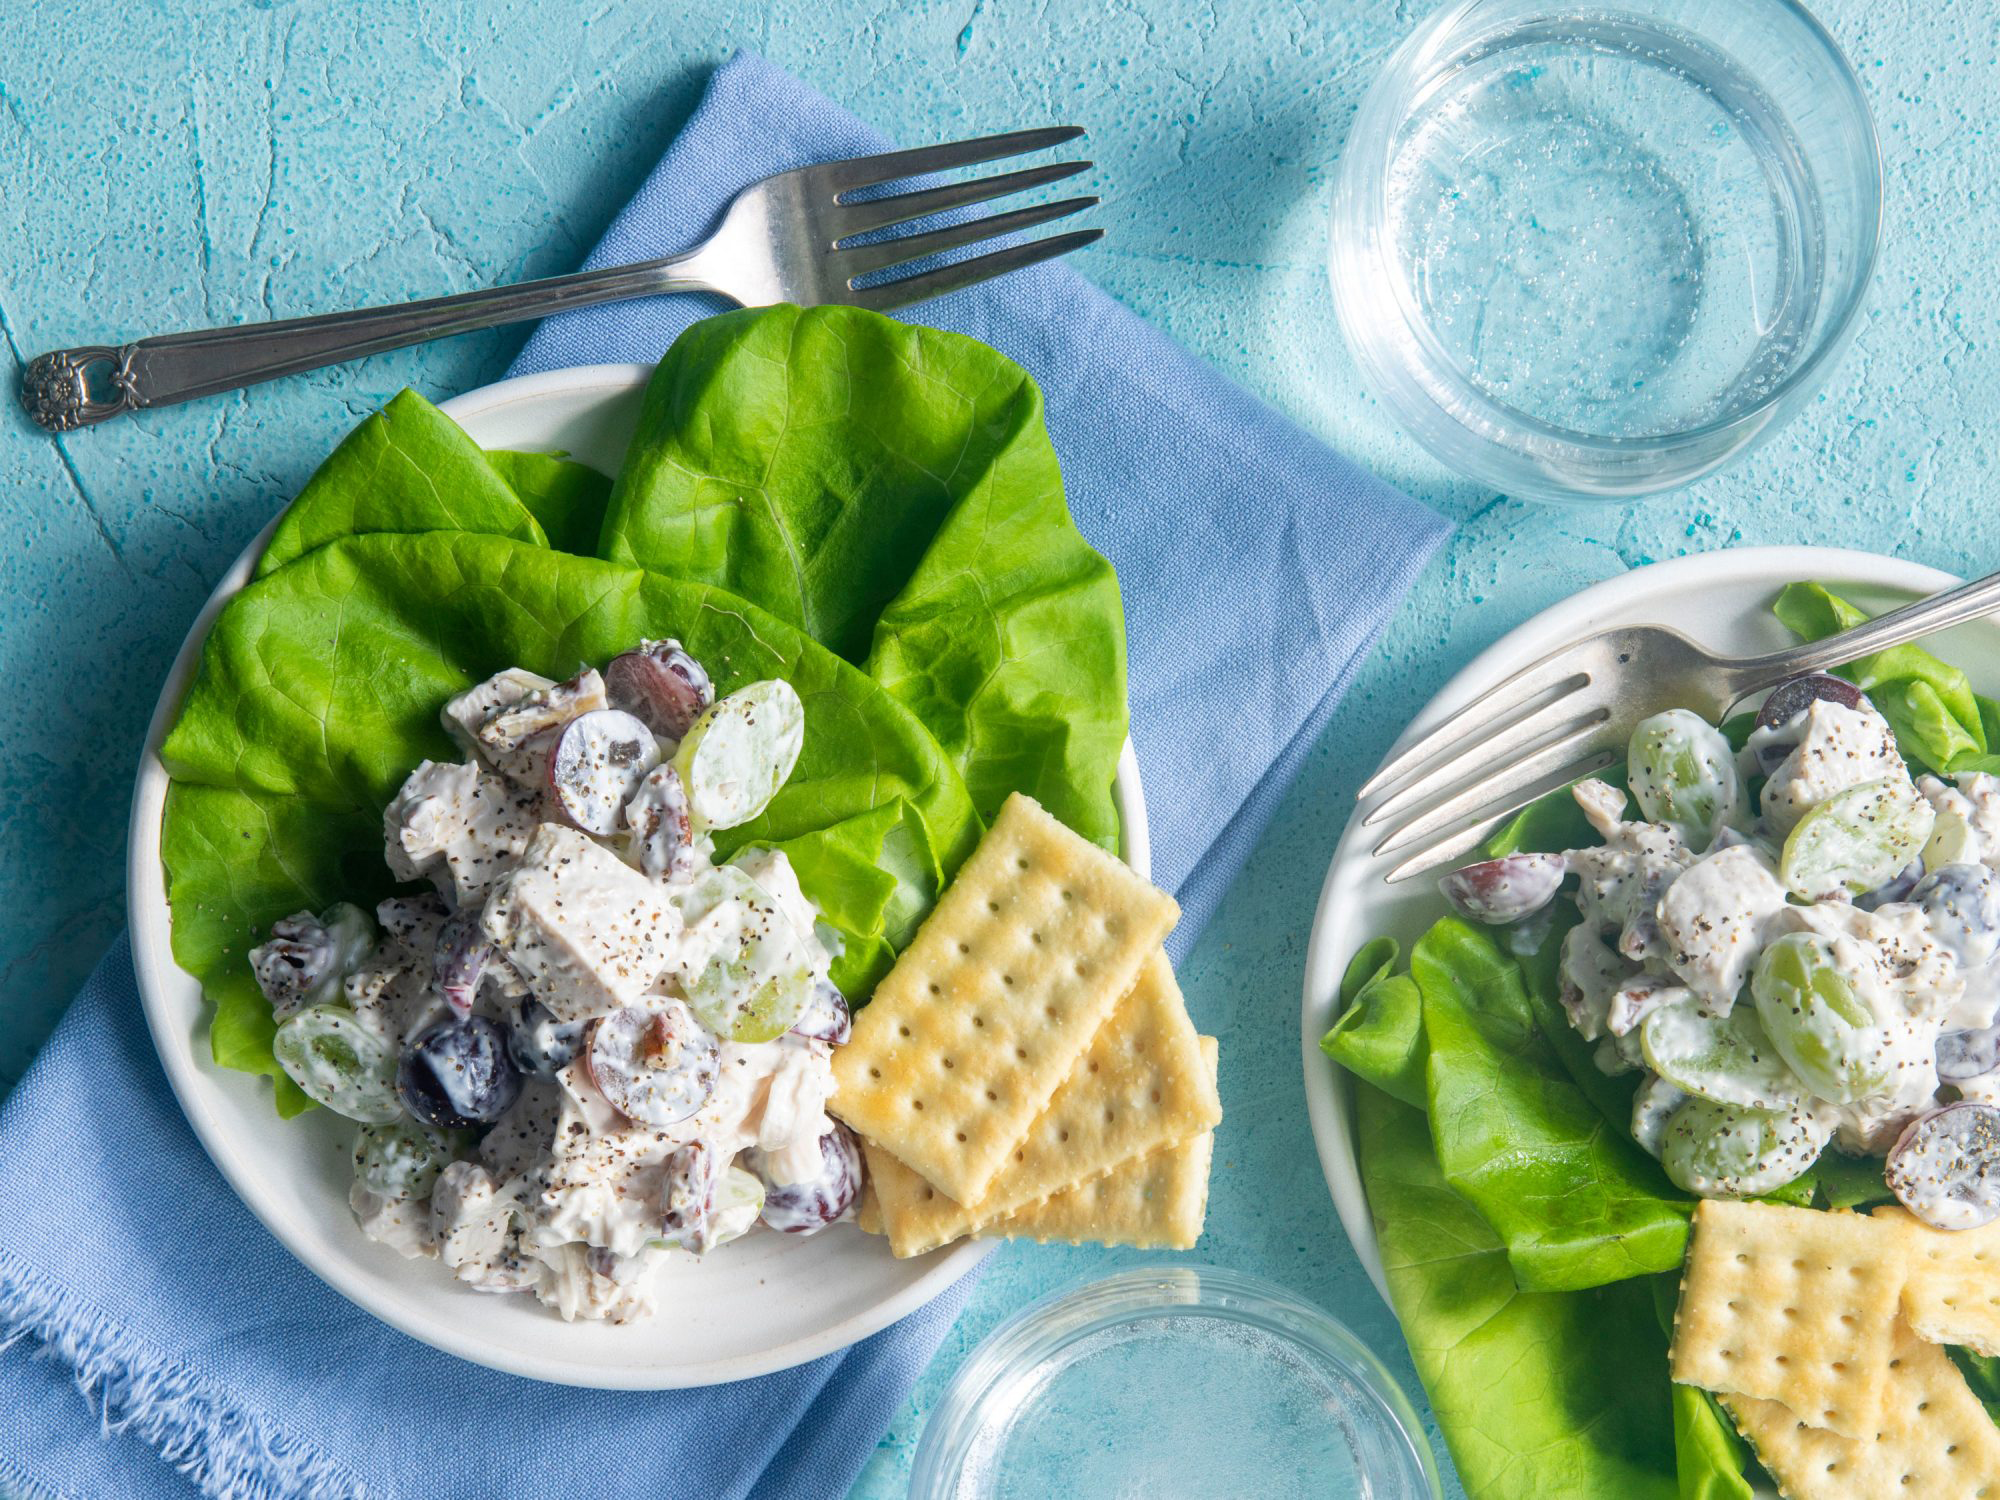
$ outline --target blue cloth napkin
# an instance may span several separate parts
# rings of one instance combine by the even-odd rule
[[[780,1375],[701,1391],[633,1395],[576,1390],[490,1373],[384,1328],[312,1277],[248,1214],[207,1160],[173,1101],[143,1025],[126,945],[109,953],[0,1117],[0,1493],[21,1497],[313,1496],[508,1497],[801,1497],[843,1495],[959,1310],[966,1287],[852,1349]],[[1436,517],[1320,446],[1058,265],[951,298],[916,315],[995,343],[1040,379],[1079,525],[1119,568],[1130,626],[1133,732],[1150,796],[1156,879],[1180,896],[1184,948],[1220,899],[1377,633],[1445,528]],[[748,55],[721,67],[686,129],[592,257],[592,265],[669,252],[695,241],[742,184],[809,161],[884,149],[889,143],[786,74]],[[703,307],[685,298],[594,310],[546,323],[527,345],[516,370],[655,357]]]

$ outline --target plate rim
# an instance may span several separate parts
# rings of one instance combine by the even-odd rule
[[[968,1239],[945,1251],[927,1271],[892,1295],[814,1334],[794,1338],[757,1353],[647,1367],[589,1366],[544,1358],[465,1329],[420,1320],[377,1293],[372,1279],[349,1257],[303,1253],[260,1190],[257,1175],[207,1096],[223,1072],[207,1057],[205,1000],[195,1032],[188,1033],[165,987],[170,982],[195,983],[171,958],[171,920],[160,856],[161,819],[169,778],[158,751],[198,667],[200,652],[217,613],[243,587],[289,504],[289,500],[233,560],[197,614],[172,663],[151,714],[134,781],[126,846],[126,904],[134,971],[149,1035],[178,1105],[204,1151],[236,1196],[284,1249],[321,1281],[381,1322],[435,1349],[504,1373],[566,1386],[631,1390],[697,1388],[772,1374],[848,1348],[931,1302],[974,1270],[998,1247],[998,1240]],[[461,423],[515,405],[593,394],[608,402],[646,384],[656,366],[637,363],[606,363],[570,367],[504,379],[441,401],[438,408]],[[1118,762],[1114,790],[1121,821],[1121,855],[1140,875],[1151,875],[1151,849],[1145,797],[1134,747],[1128,736]]]
[[[1602,627],[1608,620],[1665,593],[1679,595],[1722,584],[1824,578],[1913,593],[1933,592],[1963,581],[1944,570],[1907,559],[1857,549],[1783,544],[1694,553],[1628,570],[1588,586],[1540,610],[1496,639],[1449,678],[1412,718],[1383,755],[1382,765],[1434,724],[1506,674]],[[1334,1021],[1339,983],[1354,948],[1341,917],[1338,898],[1348,872],[1371,860],[1350,806],[1347,821],[1323,879],[1312,919],[1303,979],[1300,1035],[1307,1110],[1321,1171],[1343,1229],[1377,1293],[1394,1313],[1353,1142],[1352,1093],[1346,1072],[1319,1050],[1319,1040]]]

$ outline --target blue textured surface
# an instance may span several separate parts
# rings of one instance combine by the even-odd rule
[[[1961,572],[1994,567],[2000,531],[1987,485],[2000,357],[1992,283],[2000,15],[1988,4],[1828,0],[1818,10],[1863,73],[1888,165],[1887,246],[1868,320],[1821,400],[1744,465],[1689,492],[1626,509],[1573,513],[1498,499],[1443,474],[1360,392],[1335,328],[1322,263],[1330,168],[1362,87],[1422,4],[1172,0],[730,5],[137,6],[90,0],[64,7],[0,0],[8,41],[0,56],[0,378],[11,387],[20,357],[51,346],[434,292],[563,269],[579,258],[664,146],[711,65],[751,44],[891,133],[913,142],[1070,117],[1090,125],[1108,240],[1077,259],[1087,274],[1319,434],[1463,524],[1409,601],[1183,975],[1197,1022],[1224,1037],[1226,1109],[1205,1258],[1276,1277],[1337,1311],[1409,1377],[1392,1324],[1354,1265],[1318,1178],[1303,1113],[1295,1029],[1306,925],[1352,789],[1412,710],[1473,650],[1574,588],[1657,558],[1737,544],[1808,540],[1893,551]],[[211,583],[348,424],[405,383],[438,397],[493,379],[520,341],[503,333],[473,337],[49,442],[9,410],[0,417],[0,476],[13,542],[0,552],[0,668],[16,686],[0,707],[0,1079],[16,1076],[121,922],[125,801],[156,684]],[[966,1348],[1008,1312],[1047,1289],[1139,1259],[1098,1252],[1009,1248],[862,1484],[867,1495],[898,1494],[925,1408]]]

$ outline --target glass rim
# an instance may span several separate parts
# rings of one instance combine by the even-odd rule
[[[992,1330],[966,1358],[925,1422],[913,1463],[911,1500],[945,1500],[959,1496],[966,1463],[992,1422],[1003,1382],[1103,1329],[1164,1317],[1197,1316],[1252,1326],[1284,1340],[1351,1380],[1365,1399],[1351,1414],[1390,1437],[1405,1489],[1437,1499],[1443,1496],[1435,1460],[1413,1405],[1385,1364],[1338,1319],[1285,1287],[1251,1274],[1205,1265],[1158,1264],[1071,1283],[1017,1311]],[[1030,1407],[1040,1392],[1030,1390],[1003,1416]]]
[[[1697,447],[1765,425],[1774,412],[1822,380],[1857,328],[1879,265],[1884,224],[1885,171],[1877,128],[1858,74],[1838,43],[1801,0],[1736,0],[1744,9],[1779,14],[1802,29],[1801,42],[1827,60],[1842,113],[1859,147],[1848,160],[1862,190],[1854,238],[1855,260],[1843,301],[1798,364],[1751,405],[1698,425],[1643,437],[1605,437],[1556,425],[1490,396],[1462,373],[1421,318],[1411,316],[1381,228],[1391,147],[1408,111],[1404,93],[1425,78],[1418,68],[1425,54],[1496,0],[1454,0],[1431,13],[1391,52],[1362,100],[1343,150],[1333,200],[1330,256],[1337,313],[1356,361],[1378,391],[1395,390],[1392,410],[1428,448],[1429,440],[1407,403],[1420,402],[1439,430],[1452,429],[1517,463],[1533,464],[1534,454],[1493,436],[1494,429],[1526,435],[1540,450],[1590,462],[1617,462]],[[1381,341],[1357,334],[1358,320],[1340,310],[1348,295],[1393,291],[1398,325],[1425,350],[1420,362],[1395,358],[1377,347]],[[1658,15],[1652,0],[1598,0],[1603,14]],[[1432,394],[1431,383],[1449,384],[1453,399],[1465,402],[1469,417],[1455,416]],[[1589,0],[1548,0],[1547,10],[1591,9]],[[1566,498],[1591,500],[1614,497],[1565,488]],[[1367,286],[1342,289],[1352,271],[1360,271]],[[1455,471],[1467,472],[1459,459],[1446,460]]]

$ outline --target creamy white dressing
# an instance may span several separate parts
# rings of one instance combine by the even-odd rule
[[[1674,1118],[1700,1119],[1731,1136],[1703,1161],[1740,1154],[1702,1190],[1728,1192],[1804,1163],[1791,1160],[1814,1141],[1830,1138],[1848,1153],[1883,1155],[1913,1120],[1958,1097],[2000,1104],[2000,1070],[1940,1083],[1937,1048],[1940,1035],[1989,1027],[2000,1011],[2000,890],[1988,906],[1977,868],[1949,901],[1925,894],[1912,872],[1888,894],[1916,893],[1916,900],[1883,899],[1872,910],[1845,899],[1804,902],[1789,893],[1776,865],[1776,848],[1809,812],[1846,788],[1877,782],[1912,785],[1887,721],[1864,701],[1858,708],[1821,698],[1787,724],[1754,730],[1739,762],[1746,776],[1771,767],[1756,828],[1741,823],[1697,858],[1663,826],[1625,820],[1623,793],[1594,781],[1578,784],[1576,799],[1606,844],[1566,855],[1584,922],[1566,937],[1560,966],[1568,1015],[1607,1071],[1649,1068],[1634,1108],[1634,1134],[1644,1148],[1659,1156]],[[1869,1091],[1844,1101],[1817,1098],[1782,1059],[1761,1053],[1757,1068],[1783,1072],[1804,1104],[1773,1114],[1766,1128],[1722,1091],[1692,1114],[1678,1115],[1710,1061],[1693,1029],[1662,1079],[1628,1043],[1651,1012],[1691,991],[1702,1012],[1717,1018],[1752,1003],[1750,981],[1767,949],[1790,933],[1816,933],[1840,976],[1851,1014],[1839,1036],[1853,1076]],[[1916,783],[1937,819],[1923,862],[1929,871],[1948,863],[2000,868],[2000,777],[1975,773]],[[1962,1049],[1958,1072],[1982,1066],[1989,1052]],[[1785,1160],[1758,1161],[1753,1147],[1767,1141]]]
[[[399,880],[430,879],[438,896],[392,897],[377,909],[383,934],[372,950],[343,956],[326,989],[369,1035],[398,1055],[416,1038],[451,1021],[443,955],[479,946],[479,968],[452,993],[504,1033],[511,1027],[545,1058],[482,1136],[450,1139],[406,1114],[412,1153],[460,1154],[417,1178],[357,1177],[349,1202],[362,1233],[407,1257],[434,1256],[461,1281],[486,1292],[530,1292],[565,1318],[628,1320],[654,1310],[653,1272],[688,1234],[695,1249],[714,1248],[756,1225],[766,1190],[819,1179],[833,1083],[830,1043],[781,1029],[769,1040],[733,1040],[729,1026],[776,974],[786,994],[827,990],[836,943],[782,851],[749,849],[718,870],[706,832],[696,832],[670,867],[646,874],[627,834],[601,840],[564,821],[546,780],[551,747],[573,717],[607,706],[603,677],[588,669],[566,684],[512,668],[449,701],[442,720],[469,757],[462,763],[421,762],[384,812],[385,858]],[[803,716],[785,684],[761,684],[755,714],[738,710],[708,743],[709,760],[747,816],[760,806],[745,788],[782,783],[796,757]],[[600,1089],[592,1061],[596,1022],[619,1011],[623,1052],[595,1050],[596,1066],[631,1069]],[[637,1087],[683,1057],[706,1069],[685,1091]],[[759,758],[754,716],[788,716],[778,755]],[[689,1116],[657,1127],[622,1112],[679,1109],[701,1099]],[[669,1203],[700,1207],[699,1231],[670,1224]],[[275,986],[286,981],[276,937],[268,950]]]

